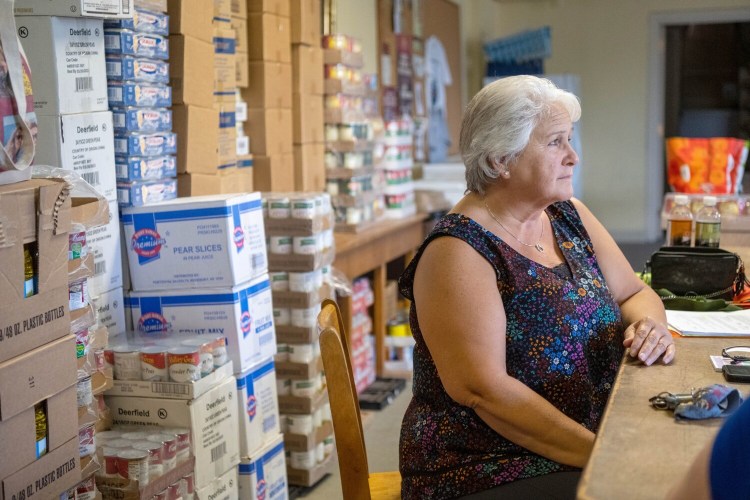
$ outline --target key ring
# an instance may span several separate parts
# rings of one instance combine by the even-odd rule
[[[667,391],[662,392],[657,395],[650,398],[649,401],[654,408],[661,410],[674,410],[679,404],[684,403],[692,402],[694,398],[694,390],[690,390],[692,391],[689,393],[674,394]]]

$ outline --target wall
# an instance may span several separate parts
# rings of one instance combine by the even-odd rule
[[[574,73],[580,75],[583,115],[581,125],[582,147],[587,169],[583,174],[584,201],[617,239],[624,241],[646,241],[647,228],[657,215],[647,209],[648,175],[647,130],[649,95],[649,16],[658,13],[681,12],[692,10],[707,11],[749,6],[747,0],[538,0],[530,1],[462,0],[462,20],[466,51],[468,96],[472,95],[480,88],[484,65],[481,45],[483,41],[549,25],[552,31],[552,57],[544,63],[547,73]]]
[[[469,98],[480,89],[485,65],[481,47],[483,41],[547,25],[551,26],[553,35],[552,56],[544,65],[548,73],[574,73],[580,75],[583,114],[580,131],[585,164],[583,200],[619,241],[647,241],[648,228],[658,215],[648,208],[648,165],[656,163],[648,160],[649,52],[649,17],[653,14],[690,11],[712,11],[735,8],[748,8],[747,0],[457,0],[461,8],[465,74],[464,93]],[[338,30],[362,38],[368,71],[374,71],[376,53],[375,0],[339,0]]]

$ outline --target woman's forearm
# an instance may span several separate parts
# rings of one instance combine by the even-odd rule
[[[657,294],[649,286],[645,286],[637,292],[621,303],[620,307],[624,325],[627,326],[645,317],[649,317],[662,324],[666,327],[667,322],[666,315],[663,303]]]

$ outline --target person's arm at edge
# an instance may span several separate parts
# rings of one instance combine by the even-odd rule
[[[578,211],[594,246],[598,262],[607,283],[614,298],[620,306],[624,325],[626,326],[624,346],[630,349],[629,354],[650,365],[663,354],[656,347],[660,341],[666,344],[662,362],[668,364],[674,359],[675,349],[673,341],[667,327],[666,313],[662,301],[652,289],[638,278],[627,260],[610,234],[583,203],[573,197],[572,202]],[[655,335],[649,335],[653,331]]]
[[[568,417],[527,386],[507,374],[505,362],[505,314],[494,271],[488,262],[466,243],[454,238],[444,237],[431,242],[423,254],[416,272],[414,288],[415,300],[420,327],[446,392],[458,403],[474,409],[479,417],[494,430],[516,444],[555,461],[583,468],[589,457],[594,439],[593,433]]]

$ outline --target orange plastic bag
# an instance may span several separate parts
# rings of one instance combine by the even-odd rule
[[[741,184],[748,152],[748,143],[742,139],[718,137],[714,138],[685,138],[675,137],[666,140],[667,171],[668,182],[673,192],[686,193],[719,194],[736,194]]]

